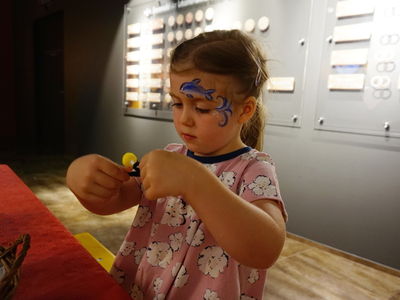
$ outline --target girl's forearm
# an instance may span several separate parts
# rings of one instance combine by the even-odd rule
[[[259,268],[268,268],[276,261],[282,249],[285,237],[285,226],[282,217],[282,222],[275,220],[277,214],[271,214],[248,202],[243,199],[224,186],[219,179],[210,173],[205,168],[196,175],[197,179],[193,184],[185,197],[205,224],[207,228],[221,247],[230,255],[239,262],[250,267]]]

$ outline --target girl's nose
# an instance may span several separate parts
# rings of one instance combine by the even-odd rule
[[[182,110],[182,112],[180,118],[180,122],[184,125],[189,126],[193,126],[194,122],[193,116],[193,112],[191,107],[186,105]]]

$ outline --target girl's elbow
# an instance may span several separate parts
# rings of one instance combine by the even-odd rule
[[[262,269],[268,269],[273,266],[278,259],[280,254],[280,252],[275,254],[266,255],[259,260],[253,268]]]
[[[267,269],[271,267],[275,264],[279,257],[283,249],[284,244],[285,240],[285,236],[282,236],[284,237],[278,240],[273,244],[275,245],[271,247],[271,244],[266,245],[266,246],[262,252],[258,255],[258,259],[254,261],[256,265],[255,268],[262,269]]]
[[[268,247],[267,249],[259,251],[258,253],[254,253],[254,251],[252,251],[248,254],[247,259],[243,260],[242,264],[247,266],[251,268],[260,269],[267,269],[273,266],[278,259],[282,250],[283,246],[283,244],[281,245],[277,245],[277,247],[272,247],[274,248]]]
[[[259,269],[268,269],[273,266],[276,261],[278,257],[272,257],[274,258],[264,256],[258,259],[255,259],[253,258],[249,260],[243,261],[242,264],[250,268]]]

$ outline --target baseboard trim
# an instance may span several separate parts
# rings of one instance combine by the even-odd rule
[[[343,257],[356,262],[373,268],[395,276],[400,277],[400,270],[398,270],[389,266],[384,265],[374,261],[364,258],[330,246],[311,240],[293,233],[287,232],[288,237],[301,242],[305,243],[309,245],[329,252]]]

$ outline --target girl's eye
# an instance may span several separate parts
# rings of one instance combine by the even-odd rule
[[[210,109],[205,109],[197,107],[196,106],[196,111],[202,114],[205,114],[210,112],[212,110]]]
[[[201,114],[206,114],[210,112],[211,110],[212,109],[207,109],[198,107],[194,107],[195,111]],[[171,108],[180,109],[184,108],[183,107],[183,103],[179,102],[176,102],[171,104]]]
[[[182,103],[177,102],[170,105],[172,106],[170,107],[175,108],[181,108],[182,107]]]

